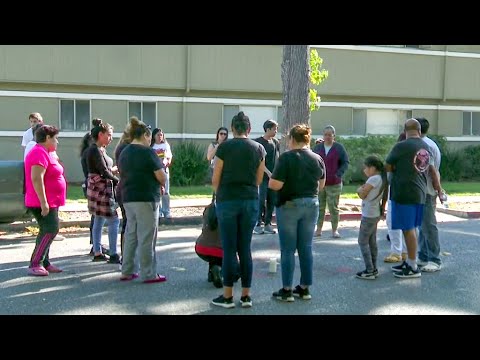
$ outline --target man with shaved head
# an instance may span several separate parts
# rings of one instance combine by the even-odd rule
[[[406,140],[396,144],[386,158],[386,170],[392,173],[390,192],[392,220],[392,230],[399,229],[403,231],[407,247],[408,257],[401,265],[392,267],[395,277],[402,278],[417,278],[421,276],[421,272],[417,265],[416,259],[417,253],[417,238],[416,229],[422,225],[423,213],[427,192],[427,176],[431,174],[433,187],[438,192],[442,192],[438,176],[433,163],[433,158],[430,147],[421,139],[421,124],[413,118],[406,121],[405,128]]]

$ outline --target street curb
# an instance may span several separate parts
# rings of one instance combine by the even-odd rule
[[[159,226],[183,226],[202,225],[203,220],[202,216],[184,216],[186,217],[170,218],[172,219],[162,218],[159,219]],[[7,231],[23,232],[28,227],[36,227],[38,223],[31,221],[27,222],[17,222],[9,224],[0,224],[0,231]],[[60,221],[60,228],[77,227],[84,227],[89,228],[90,224],[90,220],[75,220],[71,221]],[[361,219],[361,213],[340,213],[340,221],[353,221]],[[325,217],[325,221],[330,221],[330,216],[328,213]]]
[[[436,210],[439,212],[455,216],[462,218],[471,219],[475,219],[480,218],[480,212],[476,211],[464,211],[451,209],[443,208],[437,208]]]

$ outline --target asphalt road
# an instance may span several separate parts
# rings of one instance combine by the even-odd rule
[[[158,272],[167,276],[167,283],[144,284],[139,281],[120,282],[119,266],[92,262],[89,256],[88,234],[70,236],[64,241],[53,243],[51,250],[52,263],[64,269],[63,273],[42,278],[27,276],[28,260],[34,245],[34,239],[11,236],[0,236],[0,314],[125,314],[174,315],[178,314],[239,315],[300,314],[304,315],[363,314],[480,314],[480,273],[478,269],[480,246],[479,220],[466,220],[443,214],[438,215],[444,266],[439,273],[423,273],[421,279],[398,279],[393,277],[389,266],[381,261],[389,252],[389,244],[385,239],[385,222],[381,222],[378,234],[380,276],[374,281],[356,279],[354,274],[364,268],[357,240],[358,222],[343,222],[340,229],[343,239],[314,238],[314,284],[311,288],[312,301],[297,300],[293,303],[284,303],[271,299],[271,293],[281,287],[280,265],[275,275],[268,273],[269,259],[280,256],[277,235],[254,235],[252,245],[254,268],[252,291],[253,307],[245,310],[238,305],[240,293],[239,283],[235,289],[236,309],[217,308],[209,303],[222,292],[207,281],[207,264],[197,257],[194,251],[194,242],[200,232],[199,227],[181,228],[164,228],[160,231],[157,246]],[[297,260],[294,285],[298,283],[299,269]],[[324,234],[330,234],[329,228],[324,228]],[[103,243],[109,243],[104,234]]]

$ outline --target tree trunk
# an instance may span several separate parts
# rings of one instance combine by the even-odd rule
[[[309,71],[309,45],[283,45],[283,51],[282,72],[281,74],[283,86],[283,121],[281,125],[281,130],[284,135],[287,135],[293,125],[301,123],[310,124],[309,91],[310,86]],[[285,145],[284,140],[281,145]]]

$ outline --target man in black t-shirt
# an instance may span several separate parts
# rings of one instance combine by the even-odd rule
[[[265,233],[270,234],[275,234],[275,231],[272,227],[271,223],[275,202],[275,191],[268,188],[268,183],[276,164],[280,151],[279,141],[275,139],[278,129],[278,123],[273,120],[267,120],[263,125],[265,133],[262,137],[255,139],[255,141],[263,145],[266,151],[265,166],[265,172],[263,180],[259,187],[259,215],[257,223],[254,229],[254,234],[261,234]]]
[[[399,229],[403,231],[407,247],[408,255],[406,262],[392,268],[395,277],[404,278],[417,278],[422,275],[418,268],[416,259],[417,253],[417,239],[416,228],[422,226],[423,212],[427,190],[427,177],[429,173],[432,177],[433,188],[439,193],[441,190],[439,179],[434,165],[430,147],[420,138],[421,128],[420,124],[417,120],[412,118],[405,123],[406,140],[396,144],[386,158],[386,172],[392,172],[390,191],[392,222],[392,230]]]

